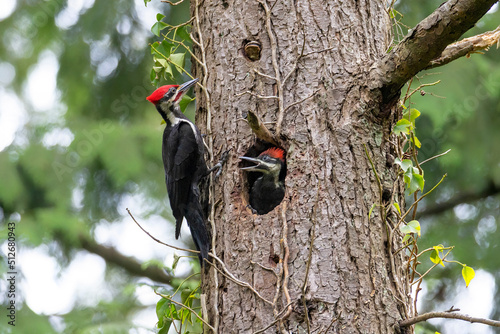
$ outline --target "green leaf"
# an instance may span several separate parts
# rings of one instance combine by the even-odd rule
[[[184,325],[186,323],[186,319],[188,319],[188,318],[191,314],[191,312],[187,309],[183,308],[180,312],[180,315],[181,321]]]
[[[150,79],[152,82],[157,79],[157,74],[154,67],[153,68],[150,73]]]
[[[402,242],[405,243],[411,236],[411,234],[407,234],[403,237]]]
[[[408,223],[408,224],[400,226],[400,231],[405,234],[409,234],[416,233],[419,237],[420,235],[420,225],[418,221],[414,220],[413,220]]]
[[[170,318],[174,320],[181,320],[178,313],[176,308],[174,304],[172,302],[170,305],[170,309],[168,313],[169,317]]]
[[[166,311],[167,311],[170,304],[170,301],[165,298],[161,298],[158,302],[156,306],[156,311],[157,317],[159,321],[158,323],[158,327],[161,328],[163,325],[164,318]]]
[[[393,205],[396,209],[398,212],[400,216],[401,214],[401,212],[399,204],[396,202],[394,202]]]
[[[413,179],[418,185],[419,190],[423,191],[424,187],[424,181],[425,183],[423,176],[417,173],[413,173]]]
[[[439,255],[440,252],[442,252],[443,248],[442,246],[434,246],[430,256],[430,258],[433,263],[440,264],[444,267],[445,266]]]
[[[403,119],[410,121],[410,122],[414,127],[415,125],[415,119],[419,117],[422,114],[416,109],[412,108],[407,110],[403,113]]]
[[[475,273],[474,269],[465,265],[464,265],[462,269],[462,275],[466,284],[466,286],[467,288],[471,280],[475,277]]]
[[[421,234],[421,227],[418,221],[416,220],[412,220],[406,225],[409,226],[415,231],[419,237]]]
[[[398,16],[402,16],[400,17],[404,16],[399,12],[393,8],[392,8],[389,13],[390,14],[390,18],[393,19],[397,17]]]
[[[369,215],[368,217],[370,221],[371,214],[373,210],[377,205],[376,203],[373,203],[369,211]]]
[[[171,54],[169,58],[173,64],[174,63],[176,65],[176,69],[181,73],[183,72],[179,69],[182,68],[184,68],[185,62],[185,53],[173,53],[175,54]]]
[[[157,54],[155,50],[156,49],[159,47],[160,43],[158,42],[153,42],[155,43],[151,44],[151,54]]]
[[[167,73],[171,79],[172,77],[173,79],[173,75],[172,66],[168,63],[167,62],[164,68],[164,77],[167,78]]]
[[[153,34],[159,37],[161,33],[161,29],[162,30],[169,26],[164,22],[160,21],[156,22],[155,22],[152,27],[151,30]]]
[[[144,0],[145,5],[147,8],[147,4],[152,1],[150,0]]]
[[[159,56],[163,58],[167,58],[170,56],[172,49],[174,46],[175,45],[166,41],[162,41],[156,48],[158,52],[157,54],[160,53]]]
[[[393,130],[393,133],[397,135],[401,134],[402,133],[409,134],[410,128],[412,124],[411,123],[409,120],[403,118],[397,122]]]
[[[181,299],[182,303],[186,305],[187,306],[191,307],[191,305],[189,305],[190,301],[189,302],[192,291],[190,289],[186,288],[181,291]],[[191,302],[192,304],[192,301]]]
[[[177,29],[177,34],[181,39],[190,43],[192,42],[190,34],[188,30],[189,29],[192,27],[190,25],[186,25]]]
[[[413,164],[411,160],[409,159],[405,159],[401,161],[399,158],[396,158],[394,163],[400,166],[405,173],[408,169],[409,168],[413,166]]]
[[[174,260],[172,264],[172,270],[175,270],[177,265],[178,265],[179,259],[180,261],[180,256],[179,256],[176,254],[174,254]]]
[[[156,16],[157,21],[161,21],[164,17],[165,19],[165,15],[161,14],[162,13],[158,13]]]
[[[179,105],[182,111],[184,112],[187,107],[191,102],[195,100],[195,98],[190,98],[189,96],[185,95],[184,95],[179,103]]]
[[[391,9],[389,12],[390,18],[393,19],[394,19],[396,15],[395,11],[396,13],[395,9]]]
[[[168,334],[170,328],[172,323],[172,320],[165,318],[164,324],[163,325],[158,332],[158,334]]]
[[[409,188],[410,185],[413,177],[413,174],[411,169],[408,169],[404,174],[404,181],[408,188]]]
[[[423,176],[419,174],[419,170],[415,167],[413,167],[406,172],[404,176],[404,181],[408,186],[409,194],[411,194],[418,190],[423,190],[424,186],[424,180]]]
[[[421,148],[421,144],[419,140],[415,135],[415,133],[411,138],[412,143],[414,143],[414,144],[417,148]]]

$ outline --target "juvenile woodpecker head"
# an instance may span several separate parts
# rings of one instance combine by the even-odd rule
[[[173,105],[178,105],[183,96],[198,80],[197,78],[179,85],[168,85],[162,86],[155,90],[147,99],[149,101],[161,109],[166,112]]]
[[[239,158],[256,164],[253,166],[239,168],[242,170],[253,172],[260,172],[266,175],[272,175],[277,178],[282,179],[283,169],[282,169],[285,163],[285,153],[283,149],[274,147],[263,152],[256,158],[242,156]]]

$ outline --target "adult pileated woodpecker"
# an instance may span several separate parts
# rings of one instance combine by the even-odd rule
[[[257,213],[261,215],[269,212],[277,206],[283,199],[285,192],[285,187],[284,183],[286,174],[285,153],[281,148],[273,147],[261,153],[257,158],[248,157],[242,156],[239,158],[257,164],[253,166],[239,168],[248,172],[258,172],[262,174],[254,182],[251,186],[249,199],[250,205]]]
[[[154,91],[147,99],[156,106],[156,108],[167,124],[163,134],[162,156],[163,160],[167,190],[172,211],[176,221],[175,239],[178,239],[183,219],[185,217],[191,232],[192,237],[197,248],[200,252],[199,259],[202,266],[204,258],[208,259],[208,254],[211,243],[200,202],[200,192],[198,186],[200,179],[211,172],[207,167],[204,157],[204,145],[200,131],[180,110],[179,103],[182,97],[199,79],[195,79],[180,85],[169,85],[163,86]]]

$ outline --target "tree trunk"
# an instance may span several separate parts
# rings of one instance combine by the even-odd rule
[[[203,78],[208,94],[197,91],[197,123],[213,144],[214,161],[226,149],[232,149],[228,163],[214,187],[215,252],[235,278],[249,284],[254,290],[235,283],[218,262],[217,266],[224,274],[211,268],[203,277],[203,291],[207,295],[208,321],[222,333],[252,333],[270,326],[264,333],[393,333],[397,322],[410,315],[409,285],[403,267],[403,251],[389,257],[390,247],[387,242],[387,229],[378,208],[374,209],[369,220],[369,208],[392,198],[404,206],[403,189],[397,180],[390,138],[391,130],[398,116],[396,100],[384,102],[379,89],[369,88],[368,75],[371,66],[386,53],[390,43],[391,24],[383,1],[284,1],[268,2],[232,0],[197,3],[192,1],[193,16],[197,16],[201,34],[193,27],[193,37],[204,46],[195,47],[195,54],[207,64],[207,76],[200,66],[194,66],[195,76]],[[239,170],[239,156],[245,155],[255,144],[255,137],[244,118],[252,110],[278,137],[287,153],[286,195],[282,203],[267,215],[255,215],[247,207],[248,187],[245,173]],[[255,40],[261,44],[260,60],[253,61],[244,55],[244,44]],[[208,111],[211,119],[207,129]]]

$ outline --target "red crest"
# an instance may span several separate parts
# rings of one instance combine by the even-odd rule
[[[155,90],[151,95],[147,97],[147,100],[156,105],[158,102],[158,101],[162,99],[165,94],[169,89],[173,87],[175,88],[180,87],[177,85],[164,85]]]
[[[259,156],[266,155],[270,156],[270,157],[284,161],[285,152],[283,149],[275,147],[271,147],[273,148],[268,149],[260,154]]]

